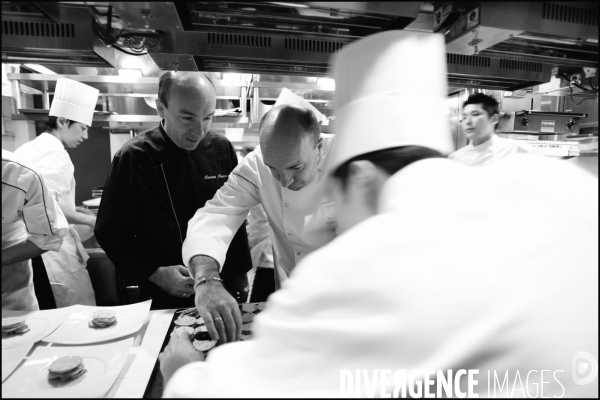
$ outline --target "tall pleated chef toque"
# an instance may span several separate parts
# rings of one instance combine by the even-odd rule
[[[66,78],[59,78],[57,82],[53,101],[50,109],[49,116],[63,117],[73,121],[79,122],[86,125],[91,126],[94,112],[99,94],[99,90],[82,83]]]
[[[344,162],[356,156],[388,148],[411,145],[424,146],[438,151],[445,155],[453,151],[448,117],[445,45],[444,36],[440,34],[398,31],[389,31],[368,36],[343,48],[333,58],[333,75],[336,85],[335,98],[335,124],[336,143],[326,168],[331,173]]]

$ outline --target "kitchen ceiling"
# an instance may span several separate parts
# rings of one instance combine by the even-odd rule
[[[308,82],[317,77],[327,76],[329,57],[345,45],[361,37],[391,29],[433,31],[433,11],[438,3],[422,2],[141,2],[60,2],[60,9],[75,8],[89,12],[89,24],[94,18],[100,27],[107,25],[109,5],[111,12],[111,25],[115,34],[126,32],[139,34],[161,32],[162,38],[147,40],[147,57],[151,57],[156,67],[147,67],[144,76],[155,76],[166,70],[202,70],[216,73],[231,72],[253,74],[257,80]],[[484,48],[476,54],[447,54],[450,86],[514,90],[550,81],[553,64],[573,71],[588,67],[596,68],[598,63],[597,18],[586,16],[586,9],[597,16],[597,3],[564,3],[524,6],[513,3],[502,3],[502,8],[518,7],[519,14],[494,16],[499,24],[539,19],[543,22],[521,26],[500,26],[495,28],[521,32],[492,46]],[[50,20],[60,15],[61,23],[71,23],[73,12],[58,14],[56,8],[41,10],[36,3],[3,2],[3,62],[9,62],[8,21],[39,13],[36,18]],[[99,74],[115,74],[113,67],[133,57],[114,50],[114,46],[132,52],[122,41],[107,49],[113,53],[104,68],[97,68]],[[477,3],[451,3],[455,17]],[[64,61],[72,69],[86,65]],[[63,49],[59,44],[45,46],[46,49]],[[481,3],[482,18],[488,3]],[[62,69],[55,63],[51,68],[60,73]],[[21,35],[21,43],[29,39]],[[580,31],[587,36],[577,37]],[[64,52],[66,59],[72,52]]]

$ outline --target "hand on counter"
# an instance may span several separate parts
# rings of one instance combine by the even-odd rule
[[[174,266],[159,267],[149,278],[149,280],[171,295],[179,298],[188,297],[194,294],[193,285],[194,281],[189,275],[188,269],[182,265],[172,265]]]
[[[203,361],[204,357],[202,352],[196,351],[192,345],[190,335],[184,332],[182,333],[173,335],[170,339],[169,343],[163,352],[159,354],[160,369],[165,385],[175,372],[181,367],[189,363],[199,361]]]

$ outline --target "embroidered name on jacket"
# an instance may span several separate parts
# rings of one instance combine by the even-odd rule
[[[228,178],[228,175],[223,175],[219,174],[215,176],[213,176],[205,175],[204,179],[217,179],[217,178],[221,179]]]

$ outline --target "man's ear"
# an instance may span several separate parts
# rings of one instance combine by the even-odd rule
[[[321,137],[319,137],[317,144],[317,146],[315,146],[319,149],[317,150],[321,150],[322,148],[323,142],[323,138]]]
[[[161,119],[164,119],[164,109],[166,108],[159,98],[158,100],[158,97],[155,101],[156,109]]]
[[[67,119],[64,117],[58,117],[56,121],[57,125],[57,127],[61,128],[66,127],[66,123]]]
[[[500,119],[499,114],[494,114],[491,118],[491,123],[495,125],[498,124],[499,120]]]

